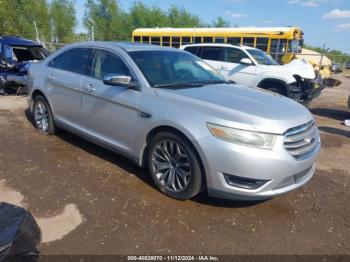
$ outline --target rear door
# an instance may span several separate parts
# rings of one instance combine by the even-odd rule
[[[82,79],[90,70],[92,59],[91,61],[92,50],[88,48],[73,48],[63,53],[49,62],[47,74],[45,78],[45,88],[48,89],[49,98],[54,114],[56,120],[73,127],[79,128],[82,123],[81,98],[82,100],[81,89]]]
[[[94,49],[94,59],[91,71],[90,76],[84,78],[82,82],[83,98],[82,98],[84,118],[84,126],[87,130],[89,134],[96,138],[103,143],[118,149],[127,154],[131,154],[135,137],[135,133],[140,120],[138,116],[138,108],[141,92],[124,86],[111,86],[103,83],[104,76],[108,74],[115,74],[132,76],[131,71],[119,55],[112,51],[101,49]]]

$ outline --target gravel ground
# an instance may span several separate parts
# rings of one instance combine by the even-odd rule
[[[13,191],[11,196],[22,195],[21,202],[39,219],[53,219],[57,224],[57,216],[65,218],[61,223],[69,224],[70,231],[62,233],[58,239],[41,245],[43,254],[214,254],[350,254],[350,160],[350,127],[344,126],[343,122],[346,118],[350,119],[350,112],[345,105],[350,91],[350,79],[341,76],[343,83],[340,87],[326,89],[311,105],[311,110],[315,116],[320,129],[323,144],[317,165],[316,175],[307,185],[296,191],[264,202],[254,203],[236,202],[210,198],[204,193],[192,200],[184,201],[173,200],[158,192],[153,186],[146,170],[140,169],[126,159],[66,132],[62,132],[56,136],[44,136],[37,133],[27,118],[27,106],[25,97],[0,96],[0,180],[9,191]],[[75,215],[67,216],[61,214],[73,205],[78,209],[77,214],[83,218],[74,225],[70,219]]]

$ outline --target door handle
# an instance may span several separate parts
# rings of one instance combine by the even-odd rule
[[[228,67],[222,66],[221,65],[221,70],[228,70]]]
[[[83,86],[83,90],[87,91],[87,92],[91,93],[97,90],[92,86],[94,85],[90,84],[86,85],[88,86]]]

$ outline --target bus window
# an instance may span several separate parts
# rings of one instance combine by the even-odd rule
[[[241,38],[239,37],[228,37],[227,39],[227,43],[230,44],[240,46],[241,44]]]
[[[224,61],[224,49],[223,47],[209,46],[204,46],[202,51],[201,58],[204,59],[218,61]]]
[[[252,37],[246,37],[244,38],[243,39],[243,45],[246,46],[254,47],[254,38]]]
[[[191,42],[191,38],[189,37],[182,37],[182,45],[190,44]]]
[[[285,39],[272,39],[271,42],[270,52],[273,53],[285,53],[286,51],[286,46],[287,40]]]
[[[149,44],[149,37],[147,36],[143,36],[142,39],[142,43]]]
[[[256,48],[257,48],[265,52],[268,50],[268,38],[260,38],[258,37],[256,41]]]
[[[270,53],[273,58],[278,62],[280,63],[282,62],[282,58],[286,51],[286,46],[287,40],[285,39],[271,39]]]
[[[151,44],[156,45],[160,45],[160,37],[151,37]]]
[[[203,37],[203,43],[213,43],[213,37]]]
[[[178,48],[180,45],[180,37],[172,37],[172,47]]]
[[[223,37],[216,37],[215,39],[215,43],[224,43],[225,42],[225,38]]]
[[[170,37],[168,36],[163,36],[162,39],[162,45],[165,46],[170,46]]]
[[[193,42],[194,43],[201,43],[202,41],[202,37],[194,37],[192,38]]]
[[[140,42],[141,39],[140,36],[134,36],[134,42]]]

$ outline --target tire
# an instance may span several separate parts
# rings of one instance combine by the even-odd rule
[[[156,186],[160,191],[169,196],[176,199],[183,200],[189,199],[195,196],[203,189],[205,180],[202,171],[199,159],[195,150],[189,142],[181,136],[170,132],[162,132],[155,135],[150,142],[147,158],[147,163],[149,171]]]
[[[54,124],[52,112],[49,105],[47,101],[43,96],[39,95],[34,98],[32,117],[33,115],[33,121],[36,128],[39,132],[46,135],[50,135],[55,134],[55,126]]]

